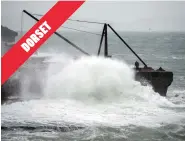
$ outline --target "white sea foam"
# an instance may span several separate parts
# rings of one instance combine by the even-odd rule
[[[173,59],[178,60],[184,60],[185,58],[184,56],[172,56]]]
[[[82,57],[76,60],[69,60],[61,63],[62,58],[59,59],[60,63],[51,66],[48,75],[52,76],[49,77],[45,93],[45,98],[65,98],[79,100],[85,102],[114,102],[121,101],[123,102],[131,99],[135,99],[139,101],[144,101],[151,102],[159,104],[171,104],[166,99],[153,91],[151,87],[145,87],[140,85],[140,83],[134,80],[134,71],[123,61],[115,60],[107,58],[97,57]],[[56,69],[58,73],[54,75],[52,71],[56,72]]]
[[[14,103],[10,105],[6,105],[2,106],[2,123],[25,124],[53,124],[57,125],[72,124],[78,125],[79,124],[89,125],[118,126],[131,125],[129,124],[140,126],[160,126],[161,124],[178,123],[185,116],[184,113],[177,113],[169,108],[175,106],[165,98],[160,96],[151,89],[151,87],[145,87],[140,85],[140,83],[134,80],[134,71],[123,61],[101,58],[103,57],[81,57],[75,60],[69,57],[54,57],[53,59],[57,63],[51,64],[48,70],[48,78],[45,87],[45,94],[43,98],[39,100],[34,100]]]

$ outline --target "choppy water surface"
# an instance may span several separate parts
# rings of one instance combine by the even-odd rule
[[[16,102],[9,104],[4,104],[1,109],[2,123],[2,140],[107,140],[121,140],[136,141],[141,140],[154,141],[159,140],[164,141],[185,140],[185,73],[185,33],[124,33],[122,35],[138,54],[151,66],[155,68],[162,66],[165,70],[170,70],[174,72],[174,80],[172,84],[168,89],[168,93],[166,98],[160,96],[149,87],[142,86],[134,80],[134,73],[131,67],[137,59],[118,41],[112,36],[109,42],[110,46],[110,54],[114,54],[115,58],[112,60],[94,56],[90,57],[80,56],[76,60],[72,59],[74,55],[65,55],[69,51],[65,45],[60,40],[54,39],[44,45],[39,51],[40,57],[46,54],[51,57],[44,62],[48,64],[46,71],[46,77],[39,77],[44,80],[43,91],[43,95],[38,99],[33,98],[34,93],[31,92],[26,88],[27,82],[34,76],[28,75],[23,82],[21,95],[23,102]],[[84,46],[84,49],[89,50],[94,54],[97,49],[97,43],[99,38],[91,38],[94,40],[84,40],[75,34],[71,34],[73,41],[79,43]],[[55,55],[51,56],[54,51]]]

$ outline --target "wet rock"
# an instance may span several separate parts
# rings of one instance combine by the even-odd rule
[[[175,97],[178,97],[180,95],[176,94]]]

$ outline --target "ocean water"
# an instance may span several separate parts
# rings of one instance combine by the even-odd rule
[[[142,86],[134,80],[134,72],[132,68],[137,59],[126,47],[126,46],[111,33],[109,33],[109,54],[114,57],[108,59],[96,56],[101,36],[84,34],[64,32],[63,35],[81,47],[93,56],[86,56],[77,51],[63,41],[53,36],[31,58],[48,57],[41,65],[35,61],[28,61],[22,68],[35,68],[44,66],[44,69],[36,71],[37,76],[34,75],[28,71],[17,72],[14,77],[21,79],[21,91],[19,95],[21,101],[11,103],[7,103],[2,106],[1,120],[2,140],[59,140],[63,141],[78,140],[88,141],[86,140],[107,141],[119,140],[132,141],[181,141],[185,140],[185,45],[185,33],[171,33],[149,32],[145,33],[137,32],[119,32],[125,40],[138,54],[147,64],[155,69],[161,67],[166,70],[173,71],[174,77],[172,84],[168,89],[167,97],[162,97],[158,94],[154,92],[150,86]],[[38,83],[41,83],[42,95],[30,90],[31,81],[37,77]]]

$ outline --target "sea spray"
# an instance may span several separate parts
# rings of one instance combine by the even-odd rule
[[[55,62],[58,58],[59,63],[53,64],[50,65],[48,75],[50,76],[47,82],[47,85],[45,89],[45,98],[54,98],[61,99],[65,98],[69,99],[73,99],[88,103],[95,102],[95,103],[108,102],[128,102],[129,100],[144,101],[155,103],[162,104],[160,105],[167,104],[171,104],[169,101],[155,93],[150,86],[146,87],[143,86],[138,82],[134,80],[134,70],[131,68],[122,60],[92,56],[90,57],[83,56],[75,60],[71,58],[65,59],[65,63],[60,61],[64,59],[64,57],[57,57],[57,59],[54,57]]]
[[[46,61],[52,63],[49,66],[47,74],[47,80],[44,87],[44,96],[37,100],[24,101],[2,106],[2,126],[32,126],[36,127],[43,126],[66,126],[70,125],[81,126],[87,126],[91,127],[98,126],[118,127],[130,125],[154,127],[172,123],[181,124],[181,119],[183,119],[185,114],[183,113],[178,113],[169,109],[173,105],[165,98],[154,92],[151,87],[145,87],[140,85],[140,83],[134,80],[134,72],[125,62],[108,58],[98,57],[93,56],[89,57],[80,57],[74,60],[72,57],[58,56]]]

